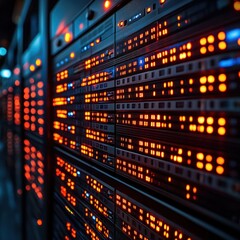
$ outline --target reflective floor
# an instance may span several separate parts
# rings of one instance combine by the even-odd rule
[[[6,155],[5,151],[4,150],[4,146],[1,141],[0,144],[0,240],[21,240],[20,233],[20,207],[18,202],[19,198],[16,196],[14,186],[10,176],[10,174],[7,168]]]

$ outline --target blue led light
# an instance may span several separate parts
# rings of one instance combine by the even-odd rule
[[[64,63],[63,59],[60,63],[61,63],[62,66]]]
[[[81,175],[80,171],[77,171],[77,175],[80,176]]]
[[[68,88],[72,88],[73,84],[72,83],[68,83]]]
[[[68,130],[71,130],[71,126],[68,126]]]
[[[68,62],[68,58],[65,58],[65,62]]]
[[[88,193],[85,194],[87,198],[91,195]]]
[[[237,29],[233,29],[227,32],[226,35],[226,40],[229,42],[237,40],[239,37],[240,39],[240,30],[238,27]]]
[[[0,72],[0,76],[4,78],[10,78],[12,73],[11,72],[9,69],[2,69]]]
[[[58,63],[57,62],[56,67],[59,67],[61,65]]]
[[[144,64],[144,58],[139,58],[138,61],[139,66],[143,66]]]
[[[70,98],[69,96],[67,99],[67,100],[69,103],[71,99]]]
[[[68,116],[70,117],[74,115],[74,113],[72,112],[68,112]]]
[[[219,67],[225,67],[223,68],[231,67],[235,65],[240,65],[240,58],[232,58],[228,59],[224,59],[219,62]]]
[[[92,218],[95,222],[96,218],[95,215],[94,217],[93,215]]]
[[[0,56],[5,56],[7,53],[7,49],[3,47],[0,47]]]

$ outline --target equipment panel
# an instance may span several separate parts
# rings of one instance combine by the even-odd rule
[[[53,136],[54,144],[62,154],[56,154],[56,169],[55,200],[60,210],[64,205],[68,212],[62,209],[56,217],[56,227],[62,225],[64,229],[60,235],[55,231],[55,236],[67,236],[66,239],[70,239],[69,231],[73,228],[80,233],[84,228],[88,236],[82,234],[81,239],[156,239],[211,239],[216,238],[235,239],[239,234],[240,205],[239,146],[239,91],[240,87],[239,56],[240,37],[239,18],[239,3],[235,1],[193,1],[189,0],[181,1],[166,0],[133,1],[95,1],[80,10],[70,29],[74,38],[54,52],[52,58],[54,76],[53,81]],[[100,6],[107,2],[113,5],[105,13]],[[106,194],[108,190],[114,193],[113,199],[109,199]],[[95,190],[90,188],[91,182],[96,182]],[[60,214],[66,215],[66,221],[61,219]],[[78,218],[81,226],[74,225]],[[104,192],[99,186],[109,189]],[[96,189],[102,190],[97,195]]]

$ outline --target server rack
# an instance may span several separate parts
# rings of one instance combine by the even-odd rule
[[[77,2],[73,0],[47,1],[29,1],[25,4],[19,29],[22,35],[19,52],[21,97],[22,105],[20,121],[22,132],[22,146],[24,183],[23,200],[23,239],[86,239],[189,239],[238,239],[240,218],[239,179],[239,63],[240,30],[239,21],[239,1],[231,0],[222,1],[192,0],[177,1],[173,0],[89,0]],[[14,100],[19,91],[15,81],[20,77],[16,75],[10,85],[5,86],[1,96],[1,101],[8,125],[17,124],[19,108]],[[14,153],[14,133],[8,129],[8,143],[10,160]]]
[[[239,51],[239,12],[236,1],[153,1],[87,1],[80,4],[78,12],[74,1],[59,1],[51,12],[51,38],[54,92],[53,97],[53,138],[55,142],[56,178],[55,186],[54,239],[227,239],[236,239],[239,233],[239,164],[237,160],[239,153],[239,134],[238,130],[239,118],[238,105]],[[69,9],[66,15],[64,9]]]
[[[23,107],[22,116],[23,138],[22,142],[24,179],[23,206],[23,239],[49,239],[51,224],[49,210],[51,206],[50,181],[51,175],[49,166],[50,162],[49,142],[48,137],[50,133],[48,122],[51,115],[50,110],[48,107],[48,102],[50,98],[48,79],[48,28],[45,27],[48,25],[48,1],[33,1],[29,0],[24,5],[19,26],[22,32],[21,51],[21,59],[22,95]]]

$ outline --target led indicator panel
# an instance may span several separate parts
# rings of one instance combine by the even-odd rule
[[[53,106],[54,111],[53,138],[57,146],[77,156],[81,161],[91,165],[92,169],[99,168],[99,172],[104,171],[124,181],[159,197],[170,198],[183,210],[185,206],[194,211],[193,217],[206,221],[205,228],[214,223],[236,230],[238,226],[239,212],[239,164],[237,160],[239,155],[239,68],[239,28],[236,14],[237,4],[219,5],[219,1],[203,1],[196,3],[182,2],[177,4],[173,1],[153,1],[141,3],[129,13],[127,9],[133,2],[126,3],[120,10],[113,13],[117,19],[115,29],[111,27],[111,31],[106,31],[108,24],[100,31],[102,23],[92,28],[79,42],[79,49],[67,48],[56,57],[57,68],[55,70]],[[150,206],[143,206],[144,199],[140,197],[134,200],[118,191],[111,200],[103,190],[106,186],[98,174],[98,178],[79,169],[77,159],[64,159],[58,156],[56,172],[57,184],[56,192],[66,204],[69,215],[81,214],[84,230],[91,239],[111,238],[112,220],[115,213],[117,226],[116,239],[194,239],[198,237],[179,226],[185,224],[171,222],[166,215],[153,211]],[[218,17],[224,12],[228,22]],[[71,239],[70,232],[65,239]],[[125,10],[126,14],[118,13]],[[70,58],[74,59],[71,66]]]
[[[44,115],[45,112],[44,107],[44,89],[43,91],[44,84],[42,80],[41,79],[41,74],[37,72],[36,76],[32,77],[27,80],[26,81],[26,86],[24,87],[23,104],[24,110],[23,108],[24,116],[23,115],[24,123],[24,129],[38,136],[43,136],[44,134],[44,122],[45,124]]]

